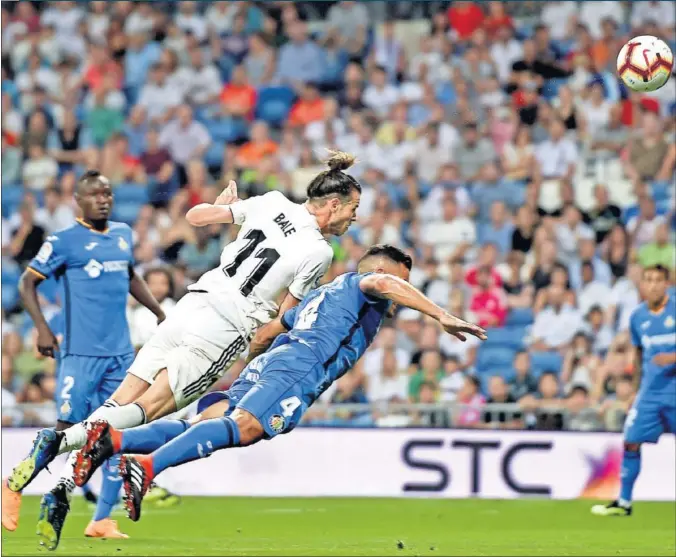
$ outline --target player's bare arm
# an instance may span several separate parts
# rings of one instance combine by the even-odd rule
[[[44,280],[43,276],[29,267],[23,274],[19,283],[19,290],[23,306],[32,318],[38,333],[37,342],[37,347],[40,354],[47,357],[53,358],[56,350],[58,350],[58,340],[50,328],[43,314],[38,300],[37,287]]]
[[[130,280],[129,291],[132,296],[142,305],[151,311],[157,318],[158,324],[165,320],[166,316],[158,301],[154,297],[144,279],[136,273],[132,266],[129,270]]]
[[[229,206],[233,203],[239,201],[236,183],[231,180],[228,185],[215,201],[214,204],[204,203],[199,204],[189,210],[186,214],[187,221],[192,225],[198,227],[207,226],[213,224],[230,224],[234,223],[234,216]]]
[[[434,303],[421,292],[407,282],[392,275],[374,273],[362,279],[360,283],[361,290],[369,295],[390,300],[399,305],[419,311],[435,319],[441,324],[445,331],[463,341],[467,340],[465,334],[469,334],[482,340],[486,340],[486,331],[480,327],[467,322],[450,314]]]
[[[258,329],[250,344],[249,354],[245,363],[248,363],[261,354],[265,352],[272,343],[276,337],[283,333],[287,332],[287,328],[282,322],[282,318],[285,312],[298,305],[301,301],[289,293],[285,297],[280,308],[278,315],[275,319]]]

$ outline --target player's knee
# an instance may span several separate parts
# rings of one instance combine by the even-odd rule
[[[193,419],[188,420],[191,426],[203,421],[216,418],[222,418],[228,410],[230,404],[228,400],[222,400],[208,407],[199,414],[192,418]]]
[[[639,452],[640,450],[640,444],[638,443],[626,443],[625,441],[624,446],[624,450],[628,452]]]
[[[264,430],[258,419],[248,412],[237,407],[231,415],[232,420],[237,424],[240,434],[240,445],[244,446],[252,444],[260,440],[263,436]]]

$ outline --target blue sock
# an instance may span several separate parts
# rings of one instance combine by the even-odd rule
[[[188,421],[184,420],[168,420],[166,419],[153,422],[149,424],[125,430],[122,431],[121,453],[148,454],[158,449],[184,432],[190,425]]]
[[[639,475],[641,466],[641,451],[629,451],[625,449],[621,469],[621,479],[620,502],[624,504],[630,504],[632,500],[632,493],[635,482]]]
[[[155,476],[167,468],[209,456],[214,450],[238,446],[240,441],[240,433],[237,424],[229,417],[206,420],[195,425],[156,451],[152,454],[153,472]]]
[[[109,517],[118,500],[120,489],[122,485],[119,473],[119,464],[120,456],[117,455],[110,458],[102,467],[103,479],[102,485],[98,500],[94,518],[95,522]]]

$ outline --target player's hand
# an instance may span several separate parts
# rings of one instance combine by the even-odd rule
[[[43,356],[53,358],[55,357],[55,353],[58,349],[59,344],[58,340],[51,330],[48,328],[44,330],[38,330],[37,347],[38,352]]]
[[[482,340],[487,340],[486,331],[482,328],[458,318],[450,314],[444,314],[439,320],[439,321],[446,332],[454,336],[464,342],[466,339],[466,335],[474,336]]]
[[[229,184],[217,198],[214,203],[216,205],[229,205],[239,200],[238,195],[236,181],[230,180]]]

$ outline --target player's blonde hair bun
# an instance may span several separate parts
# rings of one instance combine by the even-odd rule
[[[335,151],[329,150],[330,156],[326,162],[331,171],[341,171],[346,170],[352,166],[356,162],[356,157],[348,153],[340,151]]]

